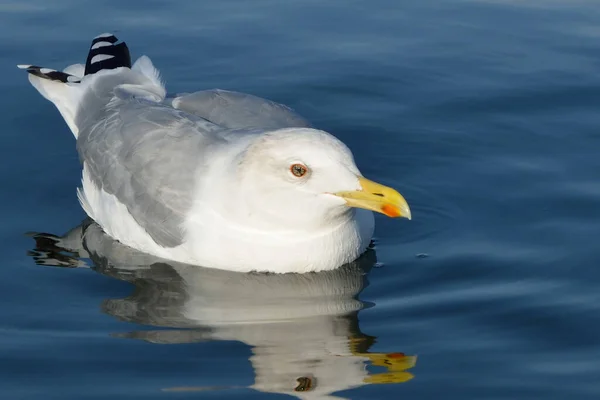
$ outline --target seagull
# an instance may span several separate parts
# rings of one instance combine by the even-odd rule
[[[73,64],[62,71],[31,65],[18,65],[28,73],[29,81],[41,95],[56,106],[76,139],[76,146],[82,165],[82,183],[77,193],[82,208],[109,236],[130,247],[164,259],[211,268],[242,272],[303,273],[335,269],[356,259],[368,249],[374,230],[374,211],[392,217],[411,218],[410,208],[402,195],[395,190],[365,178],[360,172],[348,147],[330,133],[315,128],[304,118],[286,106],[248,94],[216,89],[168,95],[159,73],[147,56],[141,56],[132,64],[128,46],[112,34],[106,33],[93,38],[85,64]]]

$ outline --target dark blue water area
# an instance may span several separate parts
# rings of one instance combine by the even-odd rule
[[[593,1],[544,0],[323,1],[284,2],[275,0],[206,2],[31,0],[26,2],[0,1],[0,73],[2,121],[0,156],[0,251],[0,397],[4,399],[274,398],[421,399],[600,399],[600,249],[600,129],[600,3]],[[127,41],[134,58],[146,53],[159,68],[170,92],[219,88],[246,92],[288,104],[320,128],[335,134],[351,148],[363,175],[399,189],[413,208],[413,221],[376,217],[376,248],[367,258],[336,272],[300,277],[251,276],[165,264],[146,264],[128,253],[101,253],[102,236],[93,224],[77,228],[85,216],[75,195],[82,176],[73,138],[57,110],[31,87],[16,64],[31,63],[57,69],[84,60],[91,38],[108,30]],[[65,239],[27,234],[36,231],[60,236],[75,228]]]

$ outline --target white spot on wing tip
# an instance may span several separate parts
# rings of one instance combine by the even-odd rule
[[[52,69],[46,68],[40,68],[40,72],[43,74],[47,74],[52,72],[56,72],[57,71]]]
[[[92,50],[103,47],[112,46],[113,44],[109,42],[105,42],[101,41],[94,44],[91,48],[91,50]]]
[[[27,69],[31,67],[31,65],[23,64],[19,64],[18,63],[17,68],[22,69]]]
[[[102,34],[101,34],[93,38],[95,39],[111,37],[114,35],[111,33],[104,33]]]
[[[113,58],[115,57],[113,55],[101,54],[100,54],[95,56],[91,59],[91,62],[92,64],[98,62]]]

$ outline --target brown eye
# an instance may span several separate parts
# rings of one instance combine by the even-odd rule
[[[301,164],[293,164],[290,168],[291,173],[295,176],[297,177],[301,177],[305,175],[307,173],[308,169],[305,165]]]

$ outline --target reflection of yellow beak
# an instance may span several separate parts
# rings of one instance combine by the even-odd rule
[[[351,207],[356,207],[370,210],[385,214],[390,217],[403,217],[411,220],[411,211],[406,201],[402,195],[393,189],[369,180],[363,177],[359,177],[359,182],[363,190],[338,192],[333,194],[346,200],[347,205]]]
[[[392,353],[388,354],[378,353],[367,353],[366,355],[371,361],[372,365],[383,367],[387,368],[387,372],[372,374],[364,379],[364,383],[377,384],[401,383],[406,382],[414,378],[414,374],[405,371],[412,368],[416,365],[417,356],[407,356],[401,353]]]

